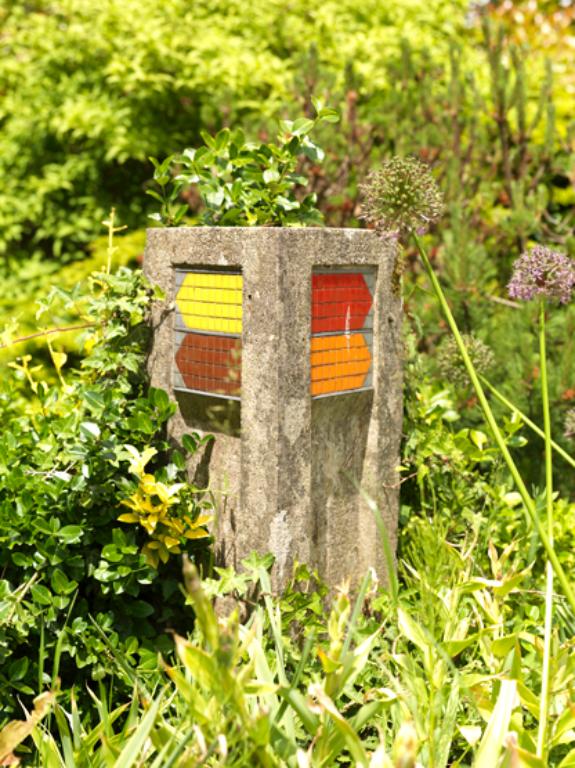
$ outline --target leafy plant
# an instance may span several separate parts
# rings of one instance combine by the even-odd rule
[[[138,486],[135,492],[127,499],[122,500],[121,504],[133,511],[119,515],[118,521],[141,524],[151,539],[143,546],[142,551],[148,563],[157,569],[160,561],[166,564],[172,554],[181,554],[186,541],[206,538],[207,534],[204,527],[211,519],[210,515],[197,515],[197,506],[194,501],[193,497],[189,498],[189,507],[188,514],[183,508],[181,496],[187,486],[184,482],[167,485],[145,471],[146,465],[158,452],[153,448],[146,448],[141,455],[131,444],[124,446],[131,456],[130,471],[138,478]]]
[[[251,131],[266,129],[293,104],[306,104],[315,69],[308,64],[311,49],[321,47],[321,79],[314,92],[325,97],[335,92],[340,103],[346,62],[360,62],[367,101],[386,83],[387,57],[398,49],[401,35],[407,35],[417,50],[428,48],[444,59],[441,42],[446,32],[463,29],[467,0],[394,2],[383,8],[372,1],[369,10],[359,9],[353,1],[319,0],[293,7],[287,21],[283,2],[262,0],[251,6],[204,3],[192,8],[186,0],[159,4],[150,0],[127,0],[122,4],[87,5],[83,0],[36,0],[25,6],[11,0],[0,9],[4,57],[0,63],[0,113],[3,119],[0,140],[0,173],[11,181],[0,193],[0,253],[8,262],[25,260],[34,255],[58,260],[78,257],[98,234],[98,224],[114,203],[123,221],[135,229],[152,208],[141,193],[149,176],[147,157],[169,154],[200,142],[200,130],[216,133],[223,125],[244,125]]]
[[[246,142],[243,131],[224,129],[214,137],[202,130],[203,146],[197,149],[187,149],[181,154],[170,156],[160,163],[155,158],[151,158],[155,168],[154,178],[161,191],[148,190],[148,194],[161,203],[161,211],[152,217],[170,226],[179,224],[188,211],[188,205],[179,203],[183,192],[189,194],[190,186],[196,186],[205,208],[200,220],[204,225],[235,226],[273,225],[283,226],[321,223],[322,217],[315,205],[317,196],[306,193],[300,200],[295,193],[309,182],[303,172],[300,160],[303,156],[317,165],[324,159],[324,152],[310,139],[310,134],[319,122],[338,122],[338,113],[315,102],[316,116],[313,120],[303,117],[293,121],[281,120],[277,143],[259,143]]]
[[[132,699],[109,707],[103,690],[96,699],[100,722],[88,726],[74,699],[67,705],[54,704],[55,731],[38,724],[31,734],[41,764],[86,767],[103,761],[109,766],[233,766],[254,765],[320,768],[329,765],[353,765],[368,768],[395,768],[420,765],[426,768],[504,768],[511,765],[569,767],[573,752],[572,687],[575,673],[571,657],[572,642],[555,637],[551,715],[547,738],[548,764],[535,755],[539,700],[533,691],[539,686],[541,649],[536,619],[517,613],[516,606],[534,598],[523,588],[529,572],[515,570],[513,546],[502,552],[489,548],[490,574],[478,575],[471,554],[478,544],[473,536],[455,548],[429,526],[415,556],[403,565],[403,587],[396,603],[366,575],[353,606],[345,589],[338,590],[322,611],[293,582],[285,596],[274,597],[269,593],[268,558],[250,557],[244,573],[227,573],[227,597],[233,578],[241,596],[248,581],[260,589],[260,599],[251,602],[249,615],[240,621],[241,603],[228,602],[228,615],[217,615],[193,565],[184,568],[187,597],[198,619],[190,637],[176,636],[177,662],[166,665],[164,683],[153,692],[136,671]],[[301,601],[295,615],[301,624],[313,623],[314,634],[294,642],[284,612],[292,617],[296,592]],[[443,564],[431,572],[427,566],[431,554]],[[299,584],[305,575],[299,566],[294,576]],[[118,664],[124,664],[121,649],[115,653]]]
[[[64,684],[118,674],[109,657],[108,646],[124,649],[132,667],[142,663],[154,669],[156,649],[170,646],[165,630],[174,627],[184,630],[192,626],[193,612],[180,609],[178,594],[179,564],[162,550],[160,561],[144,557],[142,549],[154,543],[143,529],[117,523],[124,501],[133,495],[138,484],[131,475],[136,451],[154,459],[142,477],[154,505],[156,494],[175,485],[179,492],[171,494],[168,532],[177,539],[168,549],[202,553],[209,541],[203,516],[210,506],[198,490],[185,484],[185,458],[166,442],[165,425],[175,408],[164,391],[148,387],[144,365],[148,336],[146,314],[154,293],[140,273],[123,268],[112,274],[101,272],[91,275],[88,289],[56,292],[44,302],[43,312],[48,314],[53,298],[71,309],[81,307],[85,356],[79,369],[70,368],[56,341],[49,341],[49,357],[56,372],[46,380],[29,354],[19,358],[7,369],[0,386],[0,572],[0,721],[17,710],[17,695],[27,697],[62,678]]]

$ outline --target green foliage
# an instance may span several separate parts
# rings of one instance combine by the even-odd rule
[[[7,2],[0,11],[3,53],[0,65],[0,169],[9,181],[0,192],[0,251],[8,262],[28,260],[3,276],[2,344],[62,322],[91,328],[39,341],[43,355],[22,359],[0,385],[0,718],[15,717],[16,701],[63,680],[64,690],[46,727],[37,727],[53,697],[45,694],[28,720],[0,733],[0,764],[32,730],[36,751],[30,759],[42,765],[273,765],[468,766],[483,768],[544,765],[535,753],[542,683],[543,566],[537,540],[462,379],[429,383],[445,329],[428,299],[414,258],[408,252],[409,292],[405,302],[412,325],[425,321],[418,366],[409,370],[400,545],[401,588],[397,596],[375,591],[366,577],[353,610],[344,590],[328,604],[327,589],[302,565],[282,599],[272,598],[264,561],[252,558],[241,574],[225,568],[203,586],[187,571],[190,598],[183,610],[178,595],[177,549],[201,555],[185,532],[202,531],[202,497],[182,482],[184,459],[165,442],[163,428],[172,406],[142,380],[146,291],[138,279],[123,273],[94,282],[91,298],[71,288],[90,261],[68,264],[37,319],[30,307],[57,273],[46,256],[66,260],[86,249],[111,202],[117,203],[123,220],[141,227],[152,202],[142,194],[150,175],[147,156],[165,157],[183,146],[206,146],[156,166],[165,218],[176,224],[187,215],[217,224],[316,223],[318,209],[328,225],[357,225],[359,180],[389,154],[415,155],[432,164],[448,205],[443,227],[429,237],[430,252],[461,328],[490,343],[501,363],[491,379],[538,424],[540,362],[533,343],[533,317],[506,302],[510,262],[529,244],[546,241],[573,255],[572,77],[567,26],[537,23],[531,3],[469,5],[467,0],[404,1],[296,0],[288,11],[280,0],[253,3],[109,0],[98,5],[82,0],[26,3]],[[552,640],[550,713],[545,748],[550,766],[573,766],[573,615],[557,597],[557,621]],[[549,318],[550,383],[559,443],[564,415],[575,399],[574,311],[572,307]],[[533,490],[537,514],[544,515],[542,441],[496,403],[505,438]],[[298,155],[313,120],[312,96],[319,95],[343,114],[340,126],[316,126],[326,157]],[[574,574],[572,501],[555,500],[555,551],[567,574]],[[292,114],[296,103],[306,116],[283,129],[302,135],[270,144],[267,132],[277,117]],[[67,687],[90,678],[107,681],[92,699],[100,721],[95,725],[82,685],[80,708]],[[155,652],[172,648],[164,628],[177,629],[179,658],[161,678]],[[237,613],[218,621],[206,596],[236,600]],[[252,144],[225,126],[240,124],[259,140]],[[557,473],[561,490],[573,490],[571,470]],[[555,67],[544,62],[551,27]],[[134,452],[150,460],[136,473]],[[181,176],[169,191],[170,167]],[[87,355],[80,371],[71,370],[79,355]]]
[[[517,329],[525,339],[527,322],[502,309],[500,302],[512,258],[531,240],[553,242],[572,252],[572,139],[568,116],[573,113],[569,68],[546,68],[543,52],[546,32],[529,8],[510,24],[514,11],[487,6],[470,12],[465,0],[370,3],[359,8],[352,2],[292,2],[289,15],[279,0],[251,5],[203,2],[191,9],[185,0],[89,3],[84,0],[50,3],[39,0],[25,7],[9,2],[1,12],[3,56],[0,62],[0,169],[11,182],[0,193],[0,248],[8,260],[77,255],[91,242],[111,202],[117,203],[123,222],[140,228],[154,201],[141,194],[150,181],[149,156],[165,157],[185,146],[200,146],[203,131],[214,137],[225,126],[241,126],[264,146],[275,118],[294,113],[294,103],[311,119],[314,94],[337,108],[343,117],[339,126],[318,125],[318,143],[327,150],[322,167],[309,162],[302,168],[310,183],[300,194],[314,195],[327,225],[358,225],[358,182],[390,154],[415,155],[431,163],[448,203],[445,225],[433,240],[434,254],[462,328],[502,348],[499,385],[507,392],[526,392],[521,408],[532,418],[538,410],[537,395],[530,392],[537,356],[513,350]],[[41,259],[6,277],[10,314],[28,315],[33,282],[45,281],[49,263]],[[575,356],[552,344],[551,389],[559,396],[573,388]],[[172,202],[173,216],[186,203],[191,217],[198,219],[201,197],[188,193]],[[555,44],[568,52],[567,28],[550,24]],[[211,192],[217,201],[221,186],[214,179]],[[531,471],[538,466],[535,456],[529,457]]]
[[[204,225],[235,226],[273,225],[280,226],[320,224],[323,218],[315,206],[316,196],[309,193],[299,200],[296,194],[297,187],[304,187],[309,181],[300,168],[300,158],[304,157],[317,165],[324,159],[324,153],[310,138],[310,134],[319,122],[338,122],[338,113],[314,101],[317,114],[314,120],[303,117],[293,121],[283,120],[280,124],[281,131],[276,143],[246,143],[243,131],[224,129],[215,136],[202,132],[204,145],[198,149],[186,149],[182,154],[170,156],[161,163],[151,157],[155,169],[154,178],[160,191],[148,190],[148,194],[161,203],[161,211],[152,217],[170,226],[181,223],[189,205],[178,203],[184,193],[189,196],[191,187],[196,185],[205,209],[199,221]]]
[[[133,474],[135,455],[142,451],[155,460],[146,469],[145,479],[155,490],[177,486],[170,499],[171,551],[202,552],[208,542],[203,509],[210,506],[195,489],[185,483],[185,457],[167,444],[163,427],[175,408],[164,391],[149,389],[144,372],[148,333],[145,320],[152,292],[140,273],[121,268],[115,274],[95,273],[90,280],[90,290],[54,291],[41,309],[47,312],[55,298],[71,310],[80,303],[88,328],[84,330],[84,346],[88,351],[79,370],[67,368],[65,354],[49,348],[56,374],[46,381],[29,354],[11,364],[12,374],[3,376],[0,392],[0,611],[0,720],[17,710],[17,696],[28,696],[61,678],[64,685],[78,684],[83,698],[82,680],[103,679],[114,671],[107,648],[122,649],[130,666],[154,664],[154,649],[169,646],[164,630],[178,626],[182,631],[192,626],[192,611],[182,610],[178,596],[178,564],[174,558],[161,557],[162,563],[149,562],[141,551],[153,543],[146,531],[118,522],[122,502],[137,495],[141,479]]]
[[[37,316],[39,301],[45,299],[55,286],[66,291],[72,291],[76,285],[86,282],[92,273],[104,270],[107,260],[107,237],[99,237],[90,246],[90,256],[60,268],[54,261],[32,258],[23,263],[18,269],[1,277],[3,289],[0,299],[0,361],[12,360],[14,355],[31,353],[49,362],[45,337],[36,335],[49,320],[51,327],[62,327],[75,326],[82,322],[81,306],[70,306],[70,302],[62,302],[57,306],[52,300],[49,318],[42,318],[42,324]],[[145,232],[141,230],[116,238],[121,245],[114,256],[114,263],[119,266],[134,265],[144,252]],[[51,337],[57,339],[59,347],[69,354],[77,356],[82,354],[81,335],[73,332],[62,332]]]
[[[198,620],[190,638],[176,636],[177,662],[165,666],[164,686],[151,693],[146,680],[136,677],[132,700],[108,706],[104,690],[98,698],[99,722],[90,726],[73,700],[69,706],[51,702],[56,720],[53,733],[38,723],[29,723],[40,764],[83,767],[103,762],[115,768],[137,764],[158,768],[165,766],[306,766],[349,765],[377,768],[421,765],[430,768],[501,768],[515,764],[543,768],[544,763],[535,756],[541,647],[537,617],[529,614],[543,599],[524,585],[529,572],[516,570],[511,549],[502,552],[490,547],[488,574],[479,575],[469,554],[478,546],[474,536],[454,547],[429,526],[422,526],[418,555],[403,566],[403,587],[397,604],[366,575],[353,605],[343,588],[319,609],[311,593],[299,589],[308,575],[299,566],[285,595],[273,598],[269,591],[269,558],[250,557],[244,573],[225,573],[229,614],[218,617],[194,567],[188,564],[184,570],[186,590]],[[570,642],[555,636],[551,725],[548,737],[549,765],[568,768],[574,746],[571,692],[575,677]],[[313,637],[293,639],[286,614],[303,626],[313,623]],[[243,598],[249,585],[261,591],[260,600],[249,599],[250,613],[242,621]],[[437,558],[436,570],[428,570],[431,557]]]
[[[406,370],[406,438],[402,459],[403,482],[400,534],[400,551],[413,557],[421,534],[421,519],[427,519],[453,542],[463,540],[471,530],[478,535],[478,552],[487,554],[490,541],[502,550],[512,541],[517,548],[517,561],[523,568],[532,567],[538,576],[543,572],[544,563],[540,556],[537,537],[522,508],[521,501],[499,456],[492,438],[478,422],[475,404],[469,408],[469,385],[451,372],[449,380],[435,380],[429,361],[415,352],[415,335],[408,335],[410,354]],[[511,410],[501,408],[496,412],[508,445],[520,466],[532,467],[533,463],[522,459],[524,453],[531,453],[538,463],[543,452],[543,439],[526,426],[520,417]],[[568,574],[575,573],[570,522],[575,512],[575,506],[568,496],[556,500],[556,526],[554,547],[560,562]],[[572,469],[562,456],[555,452],[555,473],[558,487],[564,490],[571,487],[566,481]],[[538,511],[543,515],[544,499],[539,473],[532,472],[530,478]],[[476,566],[486,574],[490,569],[489,560],[476,555]],[[436,561],[432,559],[429,566],[432,570]],[[535,416],[536,425],[542,418]],[[540,407],[540,397],[534,403]],[[523,400],[519,392],[517,400]]]
[[[448,30],[463,26],[464,0],[425,2],[418,0],[383,7],[375,0],[359,9],[352,0],[295,2],[286,16],[284,2],[261,0],[249,5],[203,1],[191,7],[187,0],[124,0],[95,4],[86,0],[36,0],[26,5],[8,1],[0,11],[3,56],[0,65],[0,173],[12,183],[0,191],[0,253],[9,258],[26,258],[35,253],[61,257],[74,256],[97,236],[97,224],[113,204],[129,227],[140,226],[148,207],[141,191],[150,175],[147,157],[167,155],[200,142],[200,130],[216,131],[224,125],[240,123],[250,129],[263,128],[270,117],[284,113],[285,105],[308,100],[309,58],[319,45],[322,82],[317,89],[318,96],[343,87],[346,62],[357,61],[372,91],[385,83],[385,61],[388,51],[397,49],[400,29],[419,45],[434,45]]]
[[[12,2],[1,12],[4,53],[0,66],[0,113],[3,119],[0,141],[0,168],[12,182],[0,194],[2,248],[7,258],[79,253],[95,237],[96,225],[113,200],[126,224],[141,227],[153,201],[141,195],[151,176],[147,156],[164,157],[186,146],[200,146],[202,130],[213,137],[225,126],[240,126],[266,144],[272,122],[300,103],[309,119],[314,94],[334,105],[342,115],[340,126],[318,125],[318,143],[327,149],[322,167],[308,162],[303,169],[310,182],[302,194],[318,196],[316,205],[328,225],[356,225],[359,212],[358,182],[390,154],[413,154],[431,163],[448,203],[445,225],[433,240],[435,257],[462,329],[502,347],[499,385],[507,392],[527,392],[521,407],[531,418],[538,410],[537,394],[528,395],[537,356],[517,353],[513,348],[518,324],[524,338],[527,324],[499,305],[513,257],[531,240],[553,242],[572,252],[572,142],[568,116],[573,112],[568,68],[546,68],[544,56],[545,25],[536,24],[529,7],[511,24],[500,18],[515,12],[488,5],[469,14],[467,1],[369,3],[360,9],[352,1],[292,3],[288,16],[278,0],[250,5],[201,3],[192,9],[182,0],[90,4],[83,0],[47,4],[39,0],[24,9]],[[573,389],[575,356],[552,344],[551,389],[559,394]],[[4,296],[22,297],[7,310],[26,316],[30,301],[23,288],[39,272],[39,261],[14,275]],[[171,217],[185,210],[196,220],[202,203],[198,194],[172,200]],[[552,23],[554,44],[568,51],[567,33]],[[218,200],[221,185],[214,179],[209,190]]]

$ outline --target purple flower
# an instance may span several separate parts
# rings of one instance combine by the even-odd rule
[[[575,286],[575,262],[565,255],[543,246],[536,246],[529,251],[522,254],[514,264],[512,277],[508,285],[509,295],[513,298],[527,301],[537,296],[559,301],[564,304],[570,302]]]

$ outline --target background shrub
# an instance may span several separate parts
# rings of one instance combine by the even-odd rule
[[[362,101],[382,88],[396,88],[388,78],[387,60],[399,50],[402,35],[420,47],[442,48],[441,39],[463,27],[465,2],[461,0],[381,4],[373,0],[360,9],[352,2],[293,2],[286,18],[284,2],[260,0],[248,7],[234,2],[222,2],[174,0],[159,4],[150,0],[110,0],[96,5],[88,0],[35,0],[29,3],[8,2],[0,12],[2,56],[0,67],[0,173],[11,181],[0,193],[0,252],[8,259],[23,259],[37,253],[57,258],[75,256],[98,234],[98,224],[112,204],[117,206],[122,220],[132,227],[143,225],[149,205],[141,190],[151,175],[147,156],[164,156],[199,143],[200,130],[240,124],[254,135],[282,112],[294,101],[310,106],[310,95],[333,91],[341,101],[352,68],[361,80]]]

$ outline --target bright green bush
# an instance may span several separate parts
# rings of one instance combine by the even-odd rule
[[[156,649],[170,647],[166,629],[189,630],[192,625],[192,612],[181,608],[178,583],[180,566],[174,553],[205,553],[208,534],[200,525],[204,506],[211,507],[185,480],[185,457],[166,442],[165,423],[175,408],[164,391],[149,388],[144,371],[148,332],[145,320],[152,293],[140,273],[121,268],[116,274],[93,273],[90,290],[69,292],[69,304],[82,303],[84,323],[90,323],[83,336],[86,353],[80,369],[68,369],[66,355],[48,344],[55,373],[47,382],[30,354],[17,359],[4,371],[0,393],[0,721],[19,709],[17,700],[61,678],[64,685],[78,684],[79,696],[85,696],[84,681],[103,679],[114,672],[107,648],[121,649],[129,664],[156,667]],[[194,437],[186,438],[186,448],[194,450]],[[151,504],[157,521],[150,529]]]
[[[152,174],[147,156],[161,157],[199,143],[200,130],[241,123],[255,138],[271,116],[285,115],[286,104],[308,104],[311,87],[319,97],[334,90],[343,99],[346,67],[355,66],[361,79],[364,97],[391,85],[385,63],[406,36],[418,47],[436,48],[450,31],[462,27],[466,3],[460,0],[382,4],[377,0],[359,6],[351,0],[292,2],[288,15],[282,1],[257,0],[256,5],[206,0],[191,5],[187,0],[106,0],[99,4],[86,0],[34,0],[26,5],[12,1],[0,9],[1,38],[0,79],[0,175],[9,180],[0,193],[0,252],[7,258],[26,258],[35,253],[60,256],[75,254],[95,237],[98,223],[112,204],[118,206],[120,218],[132,227],[141,226],[150,207],[141,190]],[[317,82],[308,82],[314,71],[312,60],[317,60]]]

